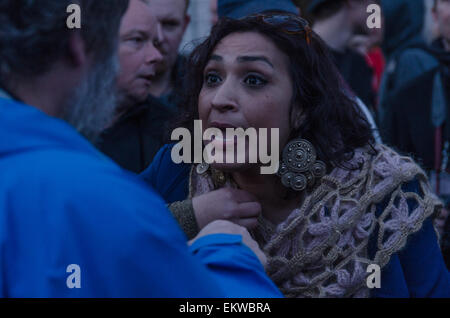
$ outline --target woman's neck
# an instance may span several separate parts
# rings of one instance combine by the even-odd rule
[[[261,175],[259,169],[236,172],[231,174],[234,180],[240,188],[254,195],[258,200],[262,207],[262,213],[264,218],[275,224],[279,224],[287,218],[295,208],[299,207],[303,196],[299,195],[292,196],[290,190],[282,185],[281,180],[277,175]]]

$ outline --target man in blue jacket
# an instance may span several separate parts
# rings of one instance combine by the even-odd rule
[[[152,189],[99,153],[90,143],[109,122],[113,115],[114,80],[117,72],[117,33],[122,15],[128,7],[128,0],[77,0],[81,11],[81,29],[71,29],[66,22],[67,17],[76,19],[76,9],[71,17],[65,10],[74,0],[1,0],[0,5],[0,126],[0,297],[278,297],[280,293],[266,275],[255,253],[264,261],[261,251],[243,228],[223,221],[213,223],[202,231],[188,248],[186,238],[166,209],[163,202]],[[143,4],[141,0],[131,0],[130,7]]]

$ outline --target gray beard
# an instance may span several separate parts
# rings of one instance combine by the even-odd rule
[[[72,125],[75,129],[92,143],[95,143],[102,131],[108,127],[112,122],[115,114],[117,104],[116,87],[116,80],[119,68],[119,64],[117,54],[115,54],[105,61],[97,62],[88,75],[74,91],[64,108],[62,119]]]

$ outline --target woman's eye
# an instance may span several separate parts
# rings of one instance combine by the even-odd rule
[[[210,73],[205,76],[205,82],[208,86],[212,86],[216,85],[221,82],[221,78],[216,74],[214,74]]]
[[[244,83],[250,86],[255,87],[260,87],[265,85],[266,83],[267,85],[267,80],[259,76],[255,75],[250,75],[245,78]]]

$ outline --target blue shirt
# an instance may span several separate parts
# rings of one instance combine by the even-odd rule
[[[186,238],[158,195],[135,175],[127,172],[102,155],[70,126],[61,120],[50,117],[35,108],[6,99],[0,100],[0,297],[281,297],[280,292],[265,274],[264,269],[252,251],[241,243],[241,236],[221,234],[207,236],[198,240],[188,250]],[[79,271],[73,271],[72,263],[79,267]]]
[[[437,237],[432,223],[432,219],[428,217],[420,230],[409,237],[404,248],[392,256],[388,264],[381,271],[381,288],[372,290],[371,297],[393,297],[397,298],[418,297],[450,297],[450,276],[444,262],[438,243]],[[190,165],[186,164],[174,164],[171,158],[171,152],[173,145],[166,145],[161,149],[148,169],[141,174],[142,179],[152,185],[157,192],[161,195],[166,202],[170,203],[183,200],[188,196],[188,189]],[[405,191],[419,193],[418,182],[411,182],[402,186]],[[370,255],[376,251],[376,235],[373,235],[368,247]],[[377,206],[377,215],[381,214],[388,202],[386,199]],[[414,205],[409,208],[414,209]]]

